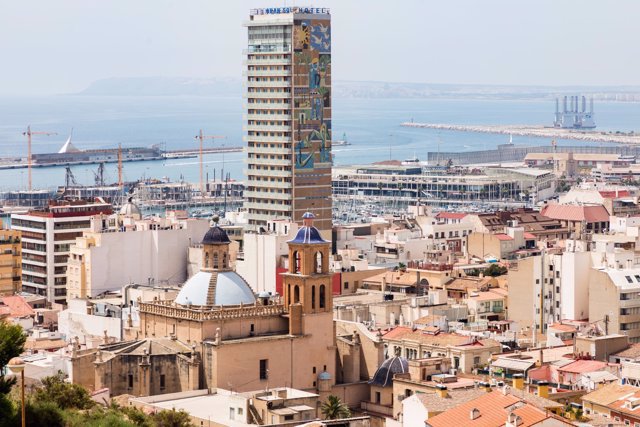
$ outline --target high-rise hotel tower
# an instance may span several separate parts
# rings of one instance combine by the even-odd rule
[[[294,220],[310,210],[316,217],[315,224],[325,238],[330,239],[332,210],[331,187],[331,31],[329,10],[325,8],[299,7],[282,7],[251,10],[248,23],[248,48],[246,52],[246,104],[247,180],[245,194],[249,223],[256,228],[266,224],[267,220],[288,218]]]

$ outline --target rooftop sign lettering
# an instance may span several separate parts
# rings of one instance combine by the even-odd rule
[[[267,8],[253,9],[250,11],[250,15],[282,14],[294,13],[315,14],[330,14],[330,8],[298,7],[277,7],[275,8]]]

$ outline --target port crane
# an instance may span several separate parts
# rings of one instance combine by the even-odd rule
[[[226,136],[214,135],[205,135],[201,128],[199,134],[194,137],[199,140],[199,159],[200,157],[199,165],[200,185],[201,197],[205,198],[204,197],[205,193],[205,189],[203,169],[203,143],[205,139],[226,139]]]
[[[27,136],[28,144],[28,153],[27,157],[28,167],[28,190],[31,191],[32,189],[32,136],[35,135],[47,135],[45,136],[57,135],[57,132],[39,131],[32,131],[29,125],[23,135]]]

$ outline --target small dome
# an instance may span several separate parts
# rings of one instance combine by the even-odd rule
[[[231,271],[225,272],[210,272],[200,271],[189,279],[183,286],[175,300],[175,303],[183,305],[208,306],[233,306],[243,304],[255,304],[256,299],[252,290],[248,284],[241,276],[236,273]]]
[[[320,380],[331,380],[331,374],[326,371],[322,371],[324,372],[319,373],[318,378]]]
[[[408,360],[402,357],[396,356],[385,360],[377,370],[369,383],[383,387],[391,386],[393,382],[393,376],[396,374],[404,373],[408,372]]]
[[[311,212],[307,212],[303,214],[302,218],[305,219],[315,219],[315,215]]]
[[[223,229],[216,225],[213,225],[207,232],[202,240],[202,244],[229,244],[230,240],[227,234]]]
[[[119,212],[120,215],[131,216],[137,215],[141,217],[141,212],[137,205],[132,202],[132,198],[130,197],[127,202],[121,208]]]

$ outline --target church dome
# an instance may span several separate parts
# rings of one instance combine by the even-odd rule
[[[318,229],[312,225],[313,220],[316,216],[310,212],[306,212],[303,216],[303,225],[298,231],[294,238],[287,243],[300,244],[324,244],[329,243],[322,238]]]
[[[216,225],[213,225],[207,232],[202,240],[202,244],[229,244],[230,240],[227,234],[223,229]]]
[[[175,300],[175,303],[183,305],[206,306],[233,306],[243,304],[255,304],[256,300],[255,296],[251,288],[245,280],[239,275],[232,271],[219,272],[215,271],[211,272],[201,271],[186,281]]]
[[[132,198],[130,197],[127,201],[121,208],[119,212],[120,215],[128,216],[132,216],[136,215],[140,217],[141,217],[141,212],[137,205],[132,202]]]
[[[396,374],[404,373],[408,372],[408,360],[402,357],[396,356],[385,360],[377,370],[369,384],[371,384],[383,387],[391,386],[393,382],[393,376]]]

